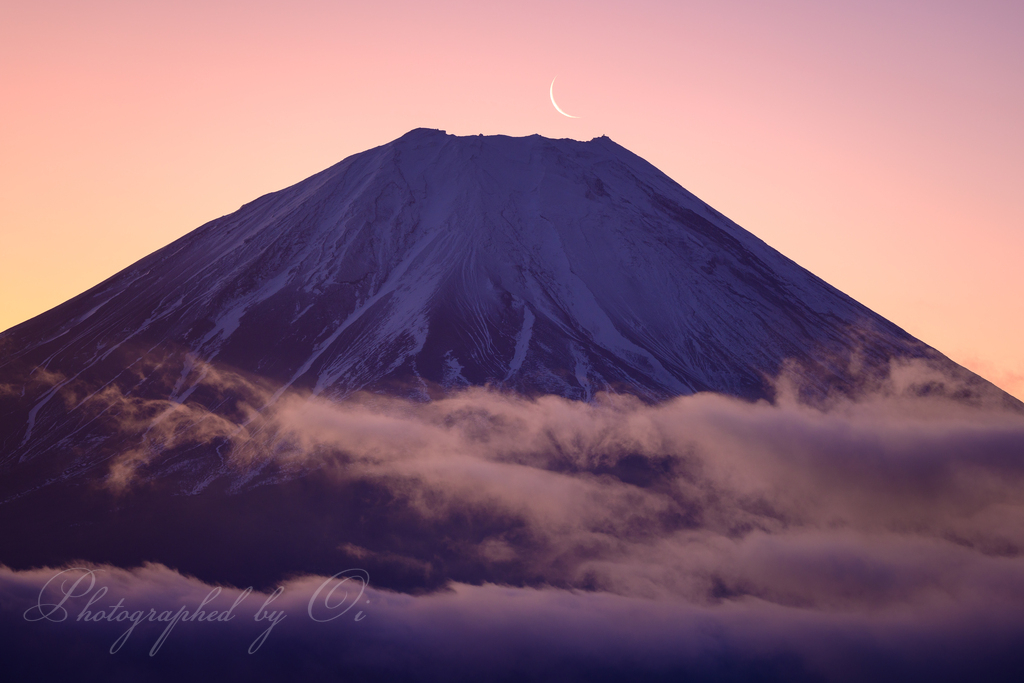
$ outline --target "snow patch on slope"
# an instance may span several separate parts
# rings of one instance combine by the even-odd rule
[[[526,357],[532,335],[533,325],[535,321],[535,316],[528,306],[523,305],[523,323],[516,337],[516,343],[513,357],[509,364],[508,372],[503,381],[509,381],[521,368]]]

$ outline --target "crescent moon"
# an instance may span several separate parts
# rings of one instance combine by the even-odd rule
[[[571,115],[562,110],[558,105],[555,100],[553,92],[553,88],[556,77],[552,81],[549,89],[551,101],[553,105],[558,112],[564,116],[571,118],[582,118],[580,117]]]

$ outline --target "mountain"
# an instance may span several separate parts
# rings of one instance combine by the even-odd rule
[[[707,390],[750,400],[773,399],[773,379],[786,368],[810,401],[837,392],[855,393],[863,382],[886,373],[892,359],[921,358],[962,375],[977,387],[989,385],[780,254],[708,206],[638,156],[602,136],[588,142],[497,136],[458,137],[419,128],[389,144],[358,154],[285,190],[266,195],[162,248],[88,291],[0,336],[0,522],[9,535],[1,562],[20,567],[83,558],[124,563],[158,560],[193,571],[209,569],[214,547],[225,549],[210,580],[236,577],[222,572],[237,557],[260,557],[261,538],[251,528],[276,529],[276,542],[293,550],[263,576],[266,580],[295,569],[333,571],[330,561],[308,556],[321,538],[332,537],[344,509],[349,529],[364,529],[363,545],[394,535],[385,521],[369,527],[365,510],[397,515],[389,490],[352,482],[345,495],[293,472],[240,473],[226,462],[232,434],[267,412],[284,396],[313,395],[332,400],[366,392],[426,401],[470,385],[490,385],[499,391],[590,400],[599,392],[627,393],[649,403]],[[145,450],[137,465],[149,487],[118,494],[105,490],[119,463]],[[198,423],[228,426],[202,438],[178,438]],[[403,564],[391,576],[393,586],[403,583]],[[244,536],[249,551],[233,551]],[[413,546],[425,531],[409,534]]]
[[[351,157],[285,190],[266,195],[166,246],[89,291],[0,335],[3,421],[0,428],[1,468],[39,459],[48,481],[102,470],[103,454],[124,445],[100,427],[83,399],[115,388],[127,395],[221,408],[225,399],[203,394],[212,364],[253,377],[274,390],[264,407],[292,388],[335,399],[363,390],[427,399],[461,386],[486,384],[529,395],[550,394],[589,401],[598,391],[625,392],[651,401],[708,390],[750,399],[771,398],[771,382],[786,362],[795,362],[810,393],[853,388],[866,372],[883,371],[891,358],[924,357],[946,361],[938,353],[786,258],[703,203],[644,160],[603,136],[587,142],[498,136],[459,137],[419,128],[388,144]]]
[[[337,399],[360,389],[424,397],[455,386],[490,384],[529,394],[551,393],[586,401],[598,391],[627,392],[652,400],[710,390],[752,399],[771,397],[769,383],[787,360],[800,360],[812,387],[855,384],[848,367],[852,350],[878,368],[894,357],[938,356],[933,350],[792,262],[700,201],[647,162],[602,136],[589,142],[496,136],[458,137],[419,128],[391,143],[356,155],[283,191],[266,195],[168,245],[79,296],[1,335],[0,379],[8,386],[1,437],[6,461],[39,456],[80,426],[74,413],[54,398],[73,380],[98,388],[114,383],[136,394],[186,402],[202,381],[201,362],[214,362],[260,376],[282,390],[295,387]],[[144,359],[159,356],[160,373],[136,375]],[[51,385],[29,386],[39,370],[61,378]],[[164,386],[170,369],[174,386]]]

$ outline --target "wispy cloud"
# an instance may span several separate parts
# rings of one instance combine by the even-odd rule
[[[801,402],[799,387],[783,376],[773,405],[702,393],[651,406],[629,396],[603,395],[590,404],[545,395],[534,399],[476,387],[427,403],[366,393],[338,403],[292,392],[269,404],[270,390],[217,367],[203,368],[203,402],[146,401],[111,389],[74,395],[75,405],[113,420],[137,445],[111,462],[107,484],[127,494],[153,477],[174,477],[163,460],[187,445],[224,444],[221,475],[245,481],[252,471],[274,470],[277,482],[316,476],[329,498],[277,500],[282,516],[304,505],[326,505],[332,521],[304,536],[337,549],[335,555],[371,568],[399,569],[427,594],[415,596],[370,589],[371,620],[351,625],[341,635],[290,619],[265,670],[221,654],[243,646],[242,621],[213,635],[182,637],[204,662],[261,677],[284,665],[286,651],[360,675],[385,673],[395,679],[490,676],[508,670],[528,677],[555,670],[585,678],[627,672],[719,679],[732,666],[763,679],[778,679],[972,675],[980,670],[995,678],[1019,661],[1013,647],[1024,630],[1024,418],[923,363],[901,363],[857,398],[835,397],[816,407]],[[48,571],[0,572],[4,629],[13,642],[89,642],[102,632],[69,625],[64,631],[28,630],[11,615],[40,590]],[[160,566],[130,571],[107,567],[108,577],[135,602],[196,602],[211,586]],[[279,605],[299,616],[314,578],[287,581]],[[304,556],[278,558],[285,571],[305,571]],[[260,551],[286,555],[302,545],[264,546]],[[223,550],[234,563],[247,561],[241,548]],[[229,505],[233,497],[216,494],[215,504]],[[185,674],[179,662],[166,671]]]
[[[182,445],[219,439],[229,443],[229,477],[272,465],[292,477],[316,470],[340,487],[367,481],[407,512],[392,531],[399,536],[428,531],[443,546],[451,529],[469,524],[480,541],[457,550],[484,581],[491,573],[522,582],[602,590],[622,595],[681,598],[703,605],[746,596],[781,604],[827,608],[926,602],[941,594],[957,596],[977,590],[990,570],[1006,572],[1001,582],[1024,595],[1018,558],[1024,546],[1024,416],[977,397],[964,402],[961,385],[922,363],[901,363],[862,397],[837,397],[824,408],[801,404],[798,391],[781,379],[776,403],[752,403],[706,393],[649,406],[629,396],[605,395],[588,404],[550,396],[528,398],[477,387],[428,403],[367,393],[338,403],[291,392],[260,411],[270,393],[228,373],[208,369],[205,382],[236,402],[227,417],[191,403],[149,402],[101,392],[91,400],[121,403],[114,412],[124,429],[144,432],[142,443],[112,460],[107,483],[120,491],[131,486],[142,465],[159,474],[161,453]],[[342,538],[354,557],[387,554],[397,549],[365,547]]]

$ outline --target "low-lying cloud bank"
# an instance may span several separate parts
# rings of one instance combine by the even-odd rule
[[[117,655],[106,654],[124,625],[23,619],[54,570],[0,571],[4,640],[16,644],[22,666],[60,649],[63,663],[91,662],[175,678],[202,664],[226,675],[297,676],[311,680],[606,679],[883,680],[1019,679],[1024,668],[1024,416],[980,399],[964,402],[955,381],[909,363],[857,399],[837,398],[825,407],[804,405],[782,381],[776,403],[753,404],[709,393],[649,406],[627,396],[606,395],[589,404],[554,397],[526,398],[478,388],[426,403],[366,394],[337,403],[289,393],[272,402],[269,394],[231,377],[226,391],[248,398],[227,417],[196,404],[153,406],[107,393],[105,410],[131,429],[148,421],[144,444],[112,461],[106,483],[121,495],[145,486],[146,479],[191,469],[165,469],[161,458],[185,445],[218,442],[219,473],[237,481],[236,492],[316,475],[327,484],[327,517],[336,521],[311,534],[355,566],[372,570],[361,621],[349,615],[325,625],[308,618],[308,599],[324,578],[292,579],[273,603],[289,614],[254,655],[245,652],[261,629],[251,613],[267,596],[246,597],[247,614],[228,623],[180,624],[154,659],[146,654],[162,628],[145,623]],[[105,567],[112,597],[146,606],[199,605],[211,586],[157,565],[131,571]],[[407,595],[380,590],[378,568],[398,565],[422,571],[425,594]],[[285,568],[298,574],[312,570],[297,554]],[[229,603],[243,586],[224,590],[218,601]],[[297,496],[281,504],[296,508],[313,504]]]
[[[219,416],[203,418],[196,406],[181,407],[192,432],[170,418],[149,431],[150,442],[217,437],[234,442],[224,470],[244,481],[269,468],[281,479],[316,469],[341,488],[363,482],[386,494],[379,514],[401,507],[404,516],[388,530],[395,535],[433,533],[435,544],[453,546],[453,529],[473,528],[471,546],[461,537],[459,552],[480,569],[470,580],[519,577],[518,583],[582,588],[644,598],[682,598],[705,605],[741,595],[791,606],[833,608],[926,603],[938,595],[958,596],[995,581],[1011,595],[1024,595],[1021,552],[1024,547],[1024,417],[1017,413],[954,399],[956,383],[941,384],[924,366],[901,365],[867,396],[833,401],[826,409],[802,404],[782,385],[777,403],[752,403],[713,394],[684,397],[653,406],[624,395],[606,395],[589,404],[550,396],[533,399],[477,388],[427,403],[367,394],[339,403],[292,394],[236,423]],[[137,466],[157,467],[161,450],[150,446],[147,457],[134,452],[112,464],[110,482],[120,488],[133,486]],[[404,552],[399,546],[368,547],[339,536],[353,559]]]
[[[955,600],[942,595],[910,611],[896,606],[844,610],[789,607],[754,599],[729,600],[713,607],[676,599],[653,600],[593,592],[455,584],[446,591],[417,597],[362,586],[361,573],[351,571],[338,577],[306,577],[286,582],[277,593],[251,593],[234,588],[220,589],[153,564],[130,572],[110,567],[91,567],[93,581],[80,569],[56,577],[58,570],[0,571],[0,634],[5,646],[5,671],[18,679],[107,680],[325,680],[560,680],[762,680],[767,681],[1018,680],[1024,661],[1020,646],[1024,623],[1020,601],[1002,602],[983,592]]]

